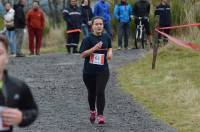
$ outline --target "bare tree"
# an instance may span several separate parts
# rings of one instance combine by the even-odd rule
[[[61,21],[61,17],[62,13],[59,11],[60,9],[59,10],[60,4],[64,3],[58,0],[48,0],[49,14],[51,21],[53,25],[53,28],[57,27]]]

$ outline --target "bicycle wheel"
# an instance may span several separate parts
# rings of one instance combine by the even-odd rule
[[[137,45],[138,41],[139,32],[138,28],[135,33],[135,48],[138,49],[138,43]]]
[[[142,33],[142,37],[141,40],[143,50],[145,47],[144,36],[145,38],[144,33],[143,31]]]

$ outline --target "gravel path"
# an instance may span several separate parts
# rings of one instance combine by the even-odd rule
[[[56,54],[42,55],[39,57],[31,57],[11,59],[8,68],[10,72],[14,76],[16,76],[26,81],[30,86],[37,102],[40,112],[39,116],[35,123],[29,127],[22,129],[16,127],[15,132],[174,132],[176,131],[161,121],[152,119],[150,114],[139,104],[132,100],[130,96],[125,94],[118,86],[114,69],[125,64],[133,62],[146,52],[142,50],[129,50],[127,51],[114,51],[114,57],[110,66],[111,74],[109,82],[106,91],[106,107],[105,109],[106,125],[96,125],[98,124],[91,125],[88,119],[88,113],[87,92],[82,80],[82,71],[83,61],[79,55],[72,55]]]

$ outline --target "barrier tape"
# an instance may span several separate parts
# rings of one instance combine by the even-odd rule
[[[155,31],[168,38],[168,39],[176,44],[185,48],[191,49],[195,50],[200,51],[200,46],[191,42],[183,40],[177,38],[167,34],[159,30],[168,29],[173,29],[182,28],[189,27],[200,26],[200,23],[196,23],[198,24],[191,24],[176,26],[169,27],[159,28],[155,28]]]
[[[81,30],[79,29],[73,29],[71,30],[66,30],[66,33],[70,33],[81,32]]]

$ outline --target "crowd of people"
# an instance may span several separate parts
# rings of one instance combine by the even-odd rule
[[[73,52],[76,53],[79,42],[79,39],[81,30],[81,28],[83,33],[84,37],[88,36],[89,32],[92,32],[91,25],[91,19],[96,16],[101,16],[103,19],[104,25],[104,29],[108,35],[112,38],[113,37],[111,21],[111,16],[110,10],[112,10],[108,1],[104,0],[99,0],[94,6],[94,8],[93,13],[90,4],[90,0],[83,0],[81,1],[81,5],[79,8],[77,0],[69,0],[69,6],[65,9],[63,10],[64,20],[66,21],[66,25],[67,27],[66,32],[68,36],[67,39],[66,46],[69,52],[70,47],[74,48]],[[139,0],[134,3],[134,5],[132,5],[126,0],[121,0],[119,3],[114,6],[114,15],[113,13],[114,18],[118,21],[118,29],[117,33],[118,39],[118,49],[120,50],[124,47],[125,49],[129,49],[129,45],[128,43],[130,31],[130,24],[134,18],[134,21],[136,27],[139,23],[138,17],[142,17],[142,23],[144,26],[147,36],[147,42],[151,47],[152,43],[152,39],[149,21],[150,9],[150,2],[147,0]],[[160,4],[156,7],[155,11],[155,15],[159,17],[159,27],[163,27],[170,26],[171,24],[171,14],[170,7],[168,3],[168,0],[160,0]],[[124,37],[124,46],[122,46],[122,40]],[[169,30],[164,30],[164,32],[169,33]],[[76,39],[71,39],[74,38]]]
[[[26,3],[26,0],[19,0],[17,4],[13,5],[9,2],[5,2],[5,6],[4,23],[6,31],[5,32],[7,37],[9,41],[9,45],[10,55],[12,56],[21,57],[25,57],[25,55],[22,51],[22,46],[24,38],[24,30],[27,26],[29,41],[29,47],[30,55],[40,55],[40,50],[42,43],[42,35],[45,25],[45,18],[43,10],[41,9],[39,5],[39,1],[34,1],[32,5],[32,8],[27,11],[25,14],[24,7]]]
[[[77,47],[80,42],[80,35],[82,31],[84,37],[88,36],[92,32],[91,23],[92,18],[96,16],[102,16],[104,24],[104,29],[108,35],[112,38],[113,36],[111,20],[112,16],[117,20],[117,27],[118,49],[121,50],[122,48],[126,49],[130,49],[129,43],[130,25],[133,20],[136,27],[139,23],[138,17],[142,17],[142,24],[144,25],[147,36],[147,43],[152,46],[152,40],[150,26],[149,22],[150,8],[150,2],[147,0],[138,0],[132,5],[126,0],[120,0],[114,7],[113,11],[113,15],[109,12],[112,10],[108,1],[106,0],[98,0],[92,8],[90,4],[92,2],[89,0],[81,0],[80,6],[78,6],[78,0],[69,0],[67,5],[63,12],[63,17],[66,24],[66,32],[67,36],[66,43],[66,48],[69,53],[78,53]],[[27,26],[28,34],[28,38],[30,55],[40,55],[40,49],[42,46],[42,36],[45,25],[45,17],[44,13],[37,0],[33,1],[32,8],[25,13],[24,8],[23,10],[26,0],[18,0],[18,3],[12,7],[12,3],[6,1],[5,5],[4,24],[6,28],[6,35],[9,40],[9,47],[11,56],[22,57],[26,56],[21,52],[24,34],[24,30]],[[158,27],[162,27],[171,26],[171,16],[170,7],[167,0],[160,0],[160,4],[156,7],[155,11],[155,15],[159,17]],[[169,30],[164,30],[164,32],[169,34]],[[124,41],[124,45],[122,44]]]

